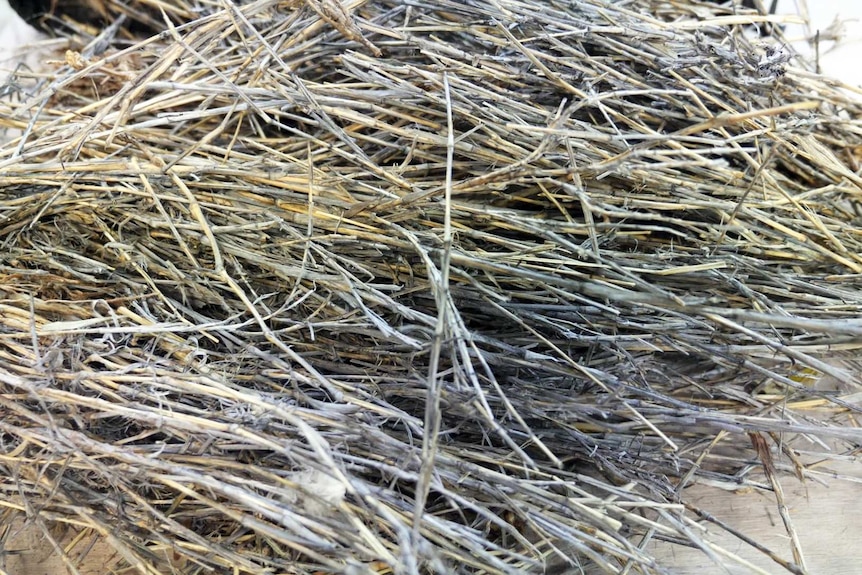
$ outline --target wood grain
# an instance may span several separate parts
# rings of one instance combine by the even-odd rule
[[[807,570],[811,575],[859,575],[862,571],[862,546],[859,539],[862,534],[862,459],[842,466],[842,471],[855,476],[858,482],[832,479],[825,485],[809,481],[803,484],[791,476],[780,477],[791,521],[798,534]],[[686,495],[694,504],[776,552],[785,560],[792,560],[791,544],[772,493],[761,491],[737,493],[698,484],[687,490]],[[710,562],[702,551],[655,541],[651,546],[652,553],[676,575],[698,575],[726,573],[736,575],[747,575],[757,571],[742,567],[705,567]],[[779,566],[749,546],[717,528],[707,525],[709,535],[707,539],[743,558],[770,574],[786,573]]]

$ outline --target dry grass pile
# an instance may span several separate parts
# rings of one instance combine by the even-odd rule
[[[24,87],[2,104],[2,127],[22,131],[0,153],[0,525],[21,513],[50,533],[58,522],[78,530],[78,544],[63,549],[71,570],[94,538],[106,541],[138,573],[520,573],[569,568],[612,573],[664,573],[644,548],[655,537],[698,546],[715,562],[735,560],[703,539],[697,522],[709,520],[686,502],[685,486],[696,480],[766,489],[782,469],[813,476],[793,441],[815,451],[830,437],[851,455],[860,446],[858,378],[835,360],[862,347],[862,181],[858,173],[862,106],[837,85],[822,82],[771,40],[751,40],[743,25],[760,17],[702,3],[513,0],[461,2],[350,1],[174,2],[163,16],[156,0],[93,2],[114,25],[103,29],[67,20],[61,29],[73,48],[44,75],[20,70],[8,88]],[[780,570],[803,571],[783,550],[765,550]],[[818,385],[821,373],[841,381],[832,389]]]

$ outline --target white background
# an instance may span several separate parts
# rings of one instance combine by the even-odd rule
[[[862,86],[862,0],[779,0],[777,13],[782,14],[794,14],[807,15],[812,26],[807,31],[804,26],[790,25],[785,28],[785,34],[794,44],[800,52],[813,56],[814,52],[806,38],[812,38],[817,30],[821,30],[821,36],[825,37],[831,29],[840,29],[845,37],[837,46],[834,41],[822,40],[820,46],[820,57],[821,71],[825,74],[839,79],[854,86]],[[768,6],[772,0],[761,0]]]

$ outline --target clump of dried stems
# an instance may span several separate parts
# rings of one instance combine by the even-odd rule
[[[842,359],[862,346],[861,106],[848,88],[815,76],[775,39],[759,39],[746,25],[766,18],[701,3],[519,0],[454,2],[296,0],[208,1],[105,0],[98,4],[107,27],[65,20],[46,71],[17,70],[0,110],[10,140],[0,151],[0,526],[19,514],[45,530],[62,523],[79,533],[75,546],[53,539],[72,573],[91,540],[108,542],[126,567],[136,573],[417,573],[666,572],[647,549],[653,538],[699,546],[708,559],[733,563],[734,555],[702,538],[698,523],[710,519],[687,500],[684,488],[698,480],[766,489],[784,469],[805,477],[815,473],[791,446],[803,439],[810,450],[829,438],[848,454],[860,446],[858,377]],[[801,555],[788,517],[792,561],[784,550],[764,549],[779,570],[801,573]],[[824,374],[841,384],[824,388]]]

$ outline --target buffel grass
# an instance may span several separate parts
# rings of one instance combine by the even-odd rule
[[[668,573],[646,549],[654,538],[700,548],[707,563],[734,564],[736,555],[705,540],[702,527],[727,530],[774,560],[775,572],[806,573],[804,555],[782,497],[780,479],[805,480],[827,472],[830,457],[859,457],[860,378],[850,361],[862,346],[862,107],[849,88],[818,76],[781,43],[780,18],[696,2],[487,0],[471,2],[103,0],[65,17],[47,16],[57,35],[40,68],[20,66],[7,81],[0,122],[9,139],[0,150],[0,534],[8,540],[16,517],[40,528],[73,573],[92,542],[111,545],[121,559],[117,573],[406,573]],[[718,523],[687,499],[685,487],[697,482],[771,490],[788,534],[786,549],[767,549],[734,526]],[[757,38],[749,26],[771,20],[775,36]]]

